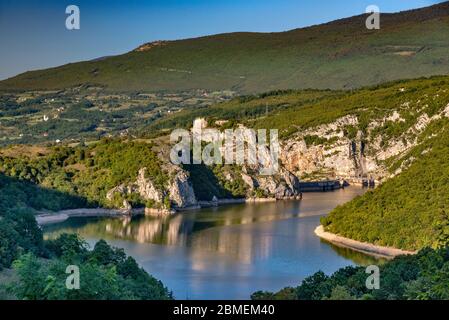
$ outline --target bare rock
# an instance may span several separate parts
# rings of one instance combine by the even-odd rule
[[[259,188],[267,193],[272,195],[276,194],[277,190],[277,184],[273,176],[265,176],[267,177],[262,177],[258,179],[258,182]]]
[[[143,168],[139,170],[139,171],[137,179],[136,184],[138,191],[138,192],[143,199],[148,200],[153,200],[159,203],[163,202],[163,193],[155,187],[154,183],[148,178],[146,178],[146,174],[147,168]]]
[[[194,206],[198,206],[198,202],[195,195],[193,187],[190,181],[187,173],[183,170],[179,170],[171,183],[169,187],[169,196],[172,203],[178,208],[185,208]]]
[[[242,172],[241,175],[242,179],[248,186],[250,190],[254,190],[257,186],[257,185],[255,181],[252,177],[247,174]]]
[[[123,204],[122,209],[126,211],[127,212],[131,211],[132,210],[132,206],[131,205],[127,200],[123,200]]]
[[[123,196],[124,195],[128,195],[136,192],[136,189],[134,185],[128,185],[122,184],[118,186],[113,188],[107,192],[106,196],[107,200],[112,201],[114,197],[115,194],[119,194]]]

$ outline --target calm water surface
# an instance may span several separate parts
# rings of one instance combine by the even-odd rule
[[[165,218],[152,218],[148,217],[111,219],[83,218],[73,218],[63,223],[47,227],[44,229],[46,238],[52,238],[63,232],[78,233],[91,244],[100,239],[105,239],[113,246],[124,248],[127,254],[132,256],[151,274],[158,278],[172,291],[177,299],[248,299],[253,292],[259,290],[275,291],[287,286],[297,286],[303,278],[321,270],[328,274],[348,265],[374,263],[373,259],[359,253],[335,247],[322,241],[314,235],[314,230],[322,216],[338,205],[346,202],[363,193],[364,189],[353,187],[326,193],[305,193],[303,201],[284,201],[272,203],[237,205],[201,210]]]

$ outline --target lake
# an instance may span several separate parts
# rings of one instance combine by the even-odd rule
[[[63,232],[80,234],[91,245],[100,239],[105,239],[113,246],[124,248],[127,254],[133,256],[145,270],[163,282],[174,294],[176,299],[249,299],[251,294],[258,290],[275,291],[287,286],[296,286],[306,277],[320,270],[330,274],[342,267],[356,264],[365,265],[376,263],[375,259],[348,249],[338,248],[321,240],[314,234],[314,230],[319,224],[320,218],[338,205],[342,204],[365,192],[364,188],[350,187],[346,189],[323,193],[305,193],[302,201],[282,201],[267,203],[233,205],[216,208],[204,209],[163,218],[144,217],[126,218],[72,218],[63,223],[44,227],[45,238],[53,238]]]

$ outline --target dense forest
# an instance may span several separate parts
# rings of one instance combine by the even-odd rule
[[[417,255],[409,256],[401,256],[380,266],[380,278],[379,289],[371,290],[366,288],[366,280],[369,275],[364,267],[348,267],[340,269],[330,276],[320,271],[302,281],[299,286],[285,288],[276,293],[261,291],[256,292],[250,297],[254,300],[445,300],[449,299],[449,248],[435,250],[427,248],[420,251]]]
[[[163,285],[139,267],[134,259],[126,256],[122,250],[112,248],[103,241],[98,242],[92,250],[88,250],[87,244],[76,236],[72,235],[63,235],[58,239],[44,242],[42,232],[35,219],[32,208],[39,209],[56,209],[79,206],[86,203],[84,199],[76,196],[40,187],[26,180],[8,177],[0,173],[0,272],[6,268],[14,268],[13,281],[6,281],[8,285],[0,284],[0,298],[39,299],[170,299],[171,295]],[[81,289],[71,291],[65,290],[66,269],[67,265],[77,265],[82,272]]]
[[[28,250],[24,247],[21,248],[21,255],[11,264],[16,275],[14,280],[10,281],[6,284],[0,284],[0,298],[13,298],[31,300],[160,300],[172,299],[172,295],[162,283],[151,276],[138,266],[137,262],[131,257],[126,256],[123,250],[110,247],[105,241],[99,240],[91,251],[87,244],[75,235],[63,234],[57,239],[44,242],[37,236],[39,243],[38,250]],[[75,290],[66,289],[67,267],[74,265],[79,268],[80,276],[79,289]],[[5,225],[0,220],[0,227],[3,233]],[[3,234],[2,244],[6,242]],[[1,261],[9,264],[11,261]],[[13,241],[10,237],[9,241]]]
[[[112,248],[104,241],[99,241],[91,251],[85,242],[73,235],[63,235],[58,239],[44,242],[42,232],[34,217],[35,210],[56,210],[99,205],[98,190],[132,178],[141,163],[145,163],[149,169],[149,174],[154,174],[155,180],[161,182],[164,178],[156,159],[150,149],[145,144],[122,144],[118,142],[104,141],[93,147],[83,146],[78,148],[58,147],[49,152],[44,148],[38,148],[39,152],[18,157],[13,154],[17,149],[8,149],[8,156],[2,155],[0,159],[0,274],[14,268],[13,276],[0,286],[0,298],[39,299],[171,299],[171,294],[163,285],[140,268],[134,259],[125,255],[123,250]],[[65,290],[66,269],[67,265],[77,265],[82,273],[80,290]],[[66,169],[77,162],[77,168]]]
[[[120,184],[135,180],[139,169],[147,167],[146,174],[150,177],[157,187],[162,187],[168,179],[166,174],[162,169],[156,154],[152,149],[152,145],[144,142],[125,141],[120,139],[104,139],[89,146],[82,144],[75,147],[59,146],[48,148],[39,148],[32,154],[23,157],[23,149],[14,147],[3,149],[0,155],[0,177],[2,193],[0,195],[0,204],[8,208],[9,203],[13,203],[38,210],[47,210],[56,211],[64,209],[87,207],[120,207],[124,199],[115,197],[111,202],[106,199],[107,191]],[[138,197],[130,195],[129,202],[135,206],[144,206],[145,202]]]
[[[19,186],[15,183],[17,189],[11,188],[10,193],[18,189],[20,201],[16,202],[1,203],[0,220],[0,276],[3,269],[14,267],[13,280],[0,284],[0,299],[7,298],[32,299],[171,299],[171,293],[158,281],[149,275],[139,267],[134,259],[126,256],[122,250],[111,248],[105,241],[99,241],[92,250],[88,250],[87,244],[75,235],[63,235],[56,240],[44,241],[42,233],[30,209],[25,208],[20,206],[26,198],[26,192],[37,191],[36,187],[27,185],[23,194]],[[83,274],[80,290],[65,291],[66,267],[69,265],[77,265]],[[45,194],[51,200],[55,193]],[[2,191],[2,200],[6,196]],[[44,198],[43,203],[47,203]]]
[[[62,235],[58,239],[49,241],[46,246],[50,255],[57,258],[49,261],[40,261],[31,253],[25,255],[13,263],[19,275],[20,282],[12,287],[12,291],[20,298],[33,299],[110,299],[152,300],[171,299],[171,294],[160,282],[146,273],[136,262],[132,257],[127,257],[122,249],[111,248],[105,241],[101,240],[94,246],[93,250],[89,251],[87,245],[75,235]],[[65,269],[66,265],[79,265],[82,276],[79,290],[67,291],[62,286],[66,277]]]

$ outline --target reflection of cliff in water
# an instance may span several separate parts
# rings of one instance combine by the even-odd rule
[[[356,186],[325,193],[305,193],[302,201],[281,201],[273,203],[262,203],[225,206],[184,213],[164,218],[142,217],[130,219],[92,218],[78,218],[70,219],[60,224],[44,227],[45,238],[53,238],[62,233],[77,233],[91,244],[103,238],[112,245],[122,248],[130,255],[134,257],[143,268],[163,281],[175,294],[175,298],[216,299],[223,299],[227,298],[246,299],[255,291],[260,290],[276,291],[283,287],[296,285],[303,279],[321,270],[327,274],[331,274],[340,268],[355,264],[351,260],[361,264],[374,264],[378,262],[361,254],[335,247],[323,242],[315,235],[314,231],[321,217],[337,206],[344,203],[365,192],[366,190]]]
[[[203,248],[213,246],[214,242],[220,241],[209,233],[210,239],[203,240],[198,234],[207,229],[236,225],[242,225],[286,219],[300,216],[299,209],[300,202],[291,202],[275,203],[263,204],[245,205],[233,205],[232,208],[226,207],[212,209],[189,213],[184,213],[166,217],[160,217],[108,218],[104,219],[92,218],[72,218],[67,221],[56,226],[46,227],[46,238],[53,238],[62,233],[66,232],[71,233],[75,232],[84,237],[96,236],[106,239],[116,239],[131,240],[141,243],[148,243],[168,245],[180,245],[189,246],[200,243]],[[235,239],[227,239],[232,247]],[[216,244],[215,249],[219,251],[220,244]],[[192,237],[193,233],[197,236]]]
[[[279,252],[288,252],[293,256],[301,251],[320,250],[320,242],[313,232],[319,221],[319,217],[327,213],[334,207],[347,201],[364,192],[362,188],[349,188],[328,193],[309,193],[304,195],[303,201],[282,201],[270,203],[263,203],[234,205],[205,209],[193,212],[188,212],[166,217],[102,218],[72,218],[61,224],[45,227],[45,238],[53,238],[62,233],[76,233],[86,239],[125,240],[133,243],[183,247],[187,249],[191,257],[206,256],[211,253],[222,255],[249,265],[253,259],[263,259],[273,256],[278,256]],[[361,264],[366,264],[376,260],[371,260],[362,254],[335,248],[339,255]]]

